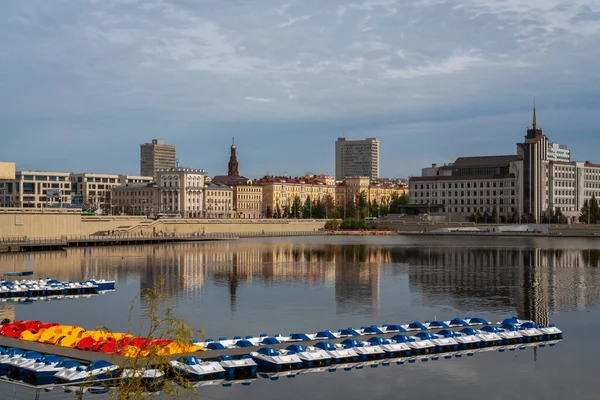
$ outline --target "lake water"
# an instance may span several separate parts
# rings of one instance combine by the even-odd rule
[[[89,298],[34,302],[26,304],[0,303],[1,318],[46,320],[92,329],[103,324],[115,331],[131,330],[144,334],[140,324],[148,305],[135,294],[162,281],[161,291],[166,301],[191,327],[202,329],[208,338],[298,332],[387,323],[406,323],[416,320],[450,319],[455,316],[481,316],[494,322],[512,316],[531,318],[542,324],[554,323],[565,332],[565,340],[552,348],[500,353],[492,351],[458,359],[356,370],[309,374],[272,381],[260,378],[248,386],[198,388],[199,396],[211,399],[285,398],[289,400],[312,398],[398,398],[412,396],[429,399],[532,399],[597,398],[596,365],[600,352],[596,339],[600,330],[600,241],[588,239],[460,237],[393,237],[313,237],[250,239],[238,241],[72,249],[62,252],[0,255],[0,272],[33,270],[36,276],[49,276],[62,280],[80,280],[93,277],[117,280],[117,291]],[[31,392],[9,389],[0,384],[0,398],[33,398]],[[70,398],[56,391],[42,394],[41,399]]]

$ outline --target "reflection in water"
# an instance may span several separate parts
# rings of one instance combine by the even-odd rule
[[[139,282],[140,289],[153,287],[162,278],[164,295],[175,299],[201,296],[207,282],[228,291],[230,313],[237,312],[239,288],[257,281],[267,286],[301,284],[308,286],[334,287],[336,314],[373,315],[380,308],[380,284],[383,277],[401,275],[407,270],[398,266],[408,266],[408,280],[411,292],[420,293],[424,306],[446,304],[467,312],[515,309],[520,317],[527,317],[546,324],[552,311],[574,308],[581,309],[600,300],[597,268],[600,264],[600,249],[551,249],[486,247],[416,247],[369,244],[362,245],[315,243],[309,244],[241,241],[96,248],[74,248],[64,252],[0,254],[0,271],[33,269],[38,276],[50,276],[62,280],[81,280],[90,277]],[[14,316],[14,305],[0,305],[0,315]]]

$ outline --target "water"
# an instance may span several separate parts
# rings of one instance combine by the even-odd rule
[[[190,326],[203,330],[208,337],[304,332],[383,323],[406,323],[414,320],[449,319],[455,316],[480,316],[495,321],[514,315],[535,320],[542,324],[555,323],[565,331],[565,340],[553,348],[501,353],[483,353],[467,358],[331,373],[309,374],[273,382],[260,378],[249,387],[205,387],[197,390],[205,398],[338,398],[344,396],[350,399],[415,396],[451,399],[531,399],[596,398],[595,369],[600,350],[595,341],[600,324],[600,242],[592,239],[411,237],[393,237],[319,237],[252,239],[235,242],[198,243],[80,249],[70,249],[64,252],[0,255],[0,271],[34,270],[36,276],[49,276],[63,280],[80,280],[91,277],[117,280],[117,291],[89,298],[14,304],[9,302],[0,304],[0,315],[13,319],[38,319],[82,326],[88,330],[104,324],[115,331],[127,330],[130,321],[132,331],[142,334],[141,321],[148,305],[135,296],[142,289],[152,287],[162,280],[161,290],[167,301]],[[34,398],[18,391],[7,398]],[[64,394],[53,392],[40,398],[64,398]]]

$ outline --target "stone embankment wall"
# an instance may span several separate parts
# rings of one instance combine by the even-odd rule
[[[82,216],[79,210],[45,210],[10,208],[0,208],[0,238],[22,237],[35,238],[54,238],[63,236],[112,234],[117,235],[153,234],[174,232],[184,234],[200,232],[209,233],[288,232],[317,230],[323,228],[326,220],[279,220],[267,219],[263,220],[233,219],[168,219],[150,220],[144,217],[114,216]]]

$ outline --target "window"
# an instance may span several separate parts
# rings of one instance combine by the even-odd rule
[[[47,181],[48,179],[48,177],[46,176],[36,176],[35,179],[37,181]]]

